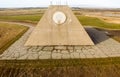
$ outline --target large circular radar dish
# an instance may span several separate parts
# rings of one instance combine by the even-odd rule
[[[53,20],[56,24],[60,25],[58,24],[62,24],[65,23],[66,19],[66,15],[62,12],[58,11],[54,13],[53,16]]]

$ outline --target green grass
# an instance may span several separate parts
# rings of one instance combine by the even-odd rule
[[[5,50],[12,44],[22,36],[28,29],[29,28],[21,25],[12,24],[4,23],[0,23],[0,53],[1,55],[4,51]]]
[[[9,16],[10,15],[6,16],[0,16],[0,20],[5,21],[16,21],[23,22],[36,23],[39,21],[42,16],[41,14],[37,14],[33,15],[15,15],[11,16],[13,15]]]
[[[82,25],[91,26],[98,27],[98,28],[111,29],[120,29],[120,24],[108,23],[103,21],[98,18],[94,17],[82,16],[77,16]]]

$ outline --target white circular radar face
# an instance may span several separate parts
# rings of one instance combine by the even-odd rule
[[[65,23],[66,19],[66,15],[62,12],[55,12],[53,15],[53,21],[57,24],[61,24]]]

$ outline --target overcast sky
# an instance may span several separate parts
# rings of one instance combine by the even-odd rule
[[[95,7],[99,8],[97,7],[108,8],[120,8],[120,0],[0,0],[0,8],[7,8],[18,7],[16,8],[21,7],[44,7],[48,6],[52,3],[53,4],[64,4],[62,5],[68,4],[70,6],[87,7]]]

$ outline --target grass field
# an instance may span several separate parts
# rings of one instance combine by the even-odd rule
[[[94,17],[90,17],[81,15],[82,16],[77,16],[77,17],[83,26],[84,25],[92,26],[96,27],[108,29],[120,29],[120,24],[109,23],[105,22],[98,18]],[[32,14],[30,15],[15,15],[1,16],[0,14],[0,20],[5,21],[15,21],[24,22],[35,23],[35,24],[41,19],[42,15],[43,14]]]
[[[3,21],[16,21],[23,22],[36,23],[39,21],[42,16],[41,14],[37,14],[33,15],[12,15],[8,16],[10,15],[6,16],[0,16],[0,20]]]
[[[28,27],[23,26],[19,25],[12,24],[4,23],[0,22],[0,54],[4,52],[3,51],[7,48],[14,42],[19,38],[20,38],[20,37],[23,33],[27,31]]]
[[[77,16],[82,25],[94,26],[95,27],[107,29],[120,29],[120,24],[108,23],[103,21],[98,18],[94,17],[82,16]]]
[[[119,77],[120,75],[120,58],[116,57],[118,58],[109,58],[93,59],[77,59],[61,60],[29,60],[23,61],[25,60],[21,60],[17,61],[19,60],[0,61],[0,74],[1,76],[12,77],[40,77],[38,76],[45,77],[89,77],[87,76],[92,77]]]

